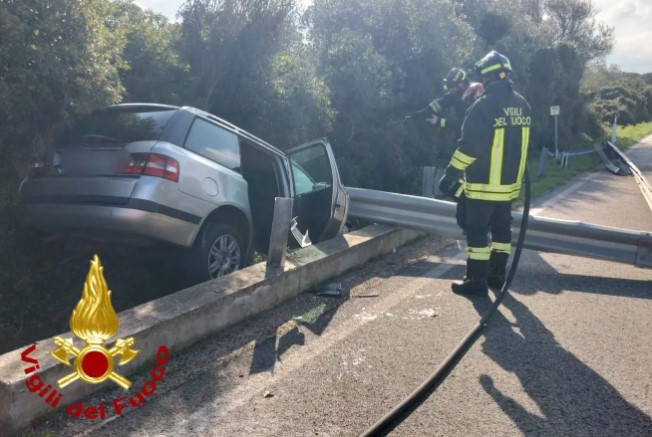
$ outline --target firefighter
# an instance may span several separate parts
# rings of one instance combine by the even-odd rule
[[[462,120],[467,109],[483,92],[483,88],[482,84],[475,82],[470,82],[465,71],[459,68],[452,68],[443,80],[443,87],[445,94],[441,97],[432,101],[427,107],[430,117],[425,120],[431,123],[431,124],[442,128],[446,127],[447,121],[446,115],[449,109],[453,108],[457,125],[453,129],[456,134],[456,140],[460,138]]]
[[[476,73],[481,77],[485,93],[467,110],[458,146],[439,184],[442,192],[458,200],[458,221],[466,234],[468,249],[466,274],[462,282],[453,283],[452,288],[455,293],[486,295],[489,286],[493,288],[501,288],[505,280],[506,266],[511,250],[511,203],[519,195],[527,157],[531,119],[531,109],[525,98],[515,91],[510,77],[512,67],[507,57],[495,51],[490,51],[475,66]],[[487,236],[491,231],[491,243]]]
[[[444,95],[432,101],[429,105],[422,109],[411,114],[410,117],[420,116],[426,116],[425,120],[437,128],[448,129],[455,135],[454,140],[455,144],[460,137],[462,121],[466,111],[471,104],[482,94],[483,88],[481,84],[476,82],[471,82],[468,78],[466,72],[462,69],[456,67],[451,69],[443,80],[443,85]],[[448,163],[455,147],[448,147],[447,150],[442,150],[440,154],[444,163]],[[452,122],[449,119],[448,115],[453,115]]]

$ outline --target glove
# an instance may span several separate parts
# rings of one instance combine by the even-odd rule
[[[463,192],[457,200],[456,215],[456,220],[459,227],[464,231],[466,224],[466,209],[465,196]]]
[[[425,121],[433,125],[433,126],[437,126],[439,118],[436,115],[432,115],[430,118],[426,118]]]
[[[462,182],[462,171],[455,168],[449,165],[446,169],[444,174],[439,183],[439,188],[441,192],[445,195],[454,199],[458,199],[457,198],[456,194],[461,186]]]

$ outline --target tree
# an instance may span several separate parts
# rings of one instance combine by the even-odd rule
[[[593,110],[602,122],[613,123],[615,117],[620,125],[633,124],[652,120],[652,84],[649,80],[649,75],[622,72],[617,65],[608,65],[603,62],[595,62],[587,67],[582,82],[582,90],[592,101]]]
[[[297,8],[294,0],[257,0],[233,1],[190,0],[183,6],[180,13],[182,18],[181,57],[190,64],[193,104],[227,119],[260,136],[283,147],[287,147],[289,141],[304,139],[312,130],[320,131],[323,123],[328,123],[327,97],[323,85],[314,75],[314,66],[309,61],[298,24]]]
[[[614,27],[597,22],[595,8],[591,0],[546,0],[545,9],[555,27],[557,41],[572,43],[582,59],[586,62],[603,57],[611,51],[614,41]]]
[[[119,70],[122,66],[121,53],[125,43],[124,34],[114,19],[115,3],[101,0],[3,0],[0,6],[0,90],[0,210],[0,288],[0,308],[7,309],[0,319],[16,326],[34,304],[32,284],[36,277],[38,252],[30,252],[17,226],[16,213],[18,189],[21,179],[27,174],[31,160],[42,155],[54,135],[71,117],[120,100],[123,89],[119,79]]]
[[[115,19],[124,30],[126,43],[122,55],[123,63],[120,72],[120,76],[125,92],[123,102],[151,102],[173,104],[185,104],[187,85],[189,78],[189,66],[181,61],[177,48],[181,34],[180,24],[171,23],[162,15],[142,9],[129,0],[125,0],[117,5]]]
[[[453,2],[445,0],[383,0],[372,2],[357,0],[316,0],[307,13],[310,40],[318,58],[319,71],[328,85],[337,117],[331,134],[345,183],[404,192],[413,192],[420,185],[421,165],[434,164],[438,145],[432,132],[426,132],[425,123],[404,123],[403,118],[405,114],[425,106],[441,92],[441,80],[452,66],[464,65],[473,51],[474,39],[470,26],[464,21],[460,7]]]
[[[595,21],[595,14],[590,1],[584,0],[559,1],[555,0],[521,0],[513,2],[505,2],[498,0],[460,0],[464,11],[481,40],[481,53],[494,49],[508,56],[514,69],[512,77],[516,87],[529,100],[533,110],[533,119],[531,143],[534,147],[551,142],[553,128],[552,119],[549,115],[549,106],[554,105],[562,106],[565,116],[560,118],[559,133],[563,144],[573,144],[574,136],[583,131],[599,135],[599,128],[589,107],[588,101],[580,92],[580,82],[587,62],[594,62],[610,49],[610,31]]]
[[[27,161],[41,152],[59,126],[71,117],[103,105],[119,101],[123,89],[117,74],[122,65],[121,54],[125,36],[112,18],[115,4],[97,0],[58,0],[45,3],[37,0],[5,0],[0,11],[0,37],[3,43],[0,47],[0,96],[0,152],[7,160],[2,160],[4,171],[14,174],[14,182],[25,174]],[[14,198],[17,186],[4,180],[2,185],[4,199]]]

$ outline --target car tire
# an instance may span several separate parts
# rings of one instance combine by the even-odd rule
[[[244,265],[245,251],[242,237],[235,226],[223,223],[209,223],[204,226],[192,248],[184,255],[184,263],[187,279],[193,284],[204,282],[220,277],[238,270]]]

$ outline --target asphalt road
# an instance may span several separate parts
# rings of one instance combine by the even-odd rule
[[[156,393],[138,408],[127,408],[121,416],[112,415],[104,423],[69,418],[63,412],[31,430],[32,435],[153,436],[201,435],[208,436],[358,436],[418,386],[439,364],[490,307],[490,298],[469,299],[450,293],[450,280],[462,277],[464,257],[457,242],[437,240],[434,236],[337,279],[348,292],[338,297],[323,296],[314,291],[172,357]],[[525,250],[510,297],[446,380],[390,436],[531,436],[652,436],[652,271],[627,265]],[[640,230],[652,230],[652,216],[632,177],[618,177],[601,170],[575,181],[538,202],[546,208],[535,211],[541,215]],[[652,136],[628,154],[652,180]],[[108,404],[121,393],[112,389],[85,401],[86,405]],[[134,387],[140,387],[148,378],[146,374],[134,379]]]

